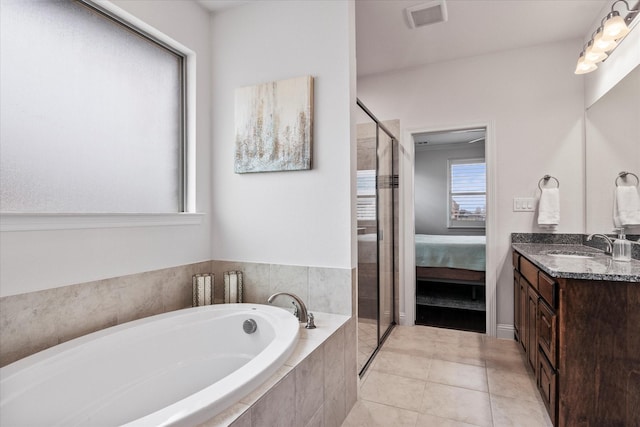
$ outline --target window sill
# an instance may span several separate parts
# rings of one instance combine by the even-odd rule
[[[77,214],[53,213],[34,214],[30,213],[0,213],[0,232],[19,231],[60,230],[141,227],[169,226],[182,225],[200,225],[205,213],[154,213],[150,214],[144,213],[137,214],[123,213],[108,213],[104,214],[96,213]]]

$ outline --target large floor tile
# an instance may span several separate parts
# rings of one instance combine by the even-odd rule
[[[447,343],[442,342],[438,343],[435,343],[431,354],[431,358],[473,365],[484,367],[485,365],[485,359],[483,358],[478,344],[473,344]]]
[[[455,386],[481,391],[488,392],[487,378],[486,371],[484,367],[434,359],[431,364],[431,368],[428,375],[428,381]]]
[[[463,422],[455,420],[443,418],[428,414],[419,414],[416,425],[418,427],[477,427],[476,425]]]
[[[431,362],[430,358],[425,357],[393,352],[383,350],[377,354],[371,368],[373,370],[420,380],[426,380],[429,373],[429,369]]]
[[[361,388],[361,397],[362,399],[415,411],[419,410],[421,406],[426,382],[419,380],[389,374],[375,371],[371,371]]]
[[[520,400],[539,401],[539,394],[534,379],[532,375],[516,373],[502,369],[491,368],[487,368],[487,374],[489,390],[492,395],[496,395],[508,397],[518,396]]]
[[[400,427],[415,427],[418,416],[417,412],[407,410],[364,400],[360,400],[355,405],[342,425],[344,427],[387,427],[391,426]]]
[[[501,396],[491,395],[491,401],[495,427],[552,427],[552,425],[545,408],[541,402],[535,402]]]
[[[387,351],[425,357],[430,357],[432,354],[436,346],[435,342],[425,337],[409,337],[396,334],[395,328],[393,332],[383,344],[383,348]]]
[[[419,412],[485,427],[492,427],[492,422],[491,407],[489,394],[484,392],[457,387],[446,385],[428,382],[426,386],[422,405]]]

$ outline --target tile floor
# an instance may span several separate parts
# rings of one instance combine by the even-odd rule
[[[536,387],[533,375],[527,368],[517,343],[513,341],[490,338],[482,334],[420,326],[410,327],[398,326],[391,333],[361,381],[359,398],[342,427],[407,426],[413,427],[432,426],[460,427],[468,426],[505,427],[548,427],[552,426]]]
[[[373,320],[358,318],[358,371],[362,368],[373,352],[377,345],[378,340],[377,337],[378,332],[377,329],[377,321]]]

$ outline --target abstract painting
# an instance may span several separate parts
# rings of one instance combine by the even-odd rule
[[[235,90],[235,173],[305,170],[311,169],[312,152],[313,116],[313,77],[307,76],[240,88]]]

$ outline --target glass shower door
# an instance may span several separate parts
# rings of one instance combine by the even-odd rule
[[[395,321],[397,302],[397,228],[397,142],[387,129],[358,101],[361,110],[358,118],[357,155],[358,275],[358,338],[359,372],[363,372],[373,358]]]
[[[379,317],[378,340],[380,341],[393,323],[394,319],[394,207],[393,151],[394,140],[378,128],[377,165],[377,221],[378,243],[378,263]]]

